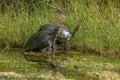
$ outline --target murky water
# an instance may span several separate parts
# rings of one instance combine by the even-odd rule
[[[63,53],[62,51],[58,51],[55,55],[51,55],[50,54],[48,58],[48,55],[47,56],[35,55],[35,53],[29,53],[29,55],[25,56],[24,56],[22,51],[20,50],[9,50],[5,51],[0,51],[0,78],[1,80],[3,79],[10,80],[8,79],[14,80],[18,79],[27,80],[29,79],[34,80],[40,80],[38,79],[46,80],[50,79],[51,80],[62,80],[71,79],[76,80],[85,79],[96,80],[100,78],[93,75],[89,74],[94,72],[97,73],[102,73],[102,71],[108,71],[111,73],[117,74],[118,76],[113,78],[115,78],[115,79],[119,78],[120,72],[120,60],[118,59],[114,59],[102,57],[91,55],[86,55],[82,53],[78,52],[69,51],[68,53]],[[50,56],[51,60],[49,61]],[[100,76],[102,75],[97,75]],[[98,71],[100,72],[97,72]],[[104,76],[103,77],[104,79]]]

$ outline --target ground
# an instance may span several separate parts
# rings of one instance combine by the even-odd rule
[[[54,58],[51,55],[52,63],[47,63],[48,59],[47,57],[43,58],[43,56],[41,57],[33,57],[29,59],[24,57],[22,51],[20,50],[14,51],[16,50],[8,50],[6,51],[0,51],[0,80],[38,80],[120,80],[120,59],[118,58],[112,58],[94,55],[86,54],[78,52],[70,51],[68,53],[64,53],[60,52],[56,53]],[[35,62],[36,60],[38,62]],[[33,60],[34,62],[32,62]]]

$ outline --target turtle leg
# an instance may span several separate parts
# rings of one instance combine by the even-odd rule
[[[56,45],[54,42],[52,45],[52,53],[54,61],[55,61],[55,57]]]
[[[47,48],[47,49],[48,61],[51,62],[52,61],[49,54],[50,54],[51,50],[52,44],[49,40],[48,43],[49,44]]]
[[[50,55],[49,55],[51,51],[52,48],[52,55],[54,55],[53,46],[53,45],[49,40],[49,45],[47,49],[48,60],[48,64],[52,67],[55,67],[54,62],[55,58],[54,60],[52,60]]]
[[[57,50],[56,45],[54,42],[52,45],[52,54],[54,54],[56,50]]]
[[[64,42],[64,50],[67,51],[68,51],[68,42],[67,38]]]

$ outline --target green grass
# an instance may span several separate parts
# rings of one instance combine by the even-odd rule
[[[120,77],[120,60],[119,58],[112,58],[114,59],[109,58],[101,57],[93,55],[86,55],[78,52],[74,52],[72,51],[67,54],[69,55],[64,55],[64,54],[60,52],[56,54],[56,57],[54,62],[53,60],[53,64],[57,66],[51,66],[46,63],[43,63],[43,59],[42,61],[41,58],[37,58],[38,60],[38,62],[32,62],[28,60],[25,59],[22,52],[20,51],[12,51],[14,50],[10,51],[0,52],[0,56],[1,60],[0,61],[0,79],[7,79],[5,80],[13,79],[11,80],[20,79],[25,80],[29,79],[33,79],[40,80],[38,79],[46,80],[50,79],[51,80],[57,79],[58,80],[70,79],[77,80],[96,80],[100,79],[100,78],[94,75],[95,74],[105,72],[107,76],[107,72],[108,72],[114,75],[114,74],[119,75],[119,76],[111,76],[116,79],[119,77]],[[99,74],[97,75],[103,78],[102,79],[103,80],[107,78]],[[109,73],[108,76],[110,77]],[[35,60],[34,57],[33,60]],[[53,57],[52,59],[54,59]],[[1,76],[2,75],[4,76]]]
[[[108,1],[96,0],[98,1],[91,1],[93,0],[87,1],[82,0],[79,2],[78,0],[72,1],[74,0],[69,1],[65,0],[66,1],[51,1],[51,3],[46,4],[46,1],[42,0],[44,1],[32,2],[28,3],[28,6],[30,5],[34,5],[34,11],[31,11],[31,16],[29,16],[27,11],[28,11],[26,7],[27,5],[23,5],[23,0],[21,3],[17,2],[16,5],[18,4],[20,5],[12,8],[9,8],[6,3],[6,5],[4,14],[0,13],[0,45],[1,47],[5,47],[8,49],[11,47],[17,48],[19,47],[23,47],[26,42],[30,36],[38,30],[41,25],[54,22],[54,18],[53,18],[58,11],[60,10],[64,13],[61,13],[65,16],[65,20],[61,18],[60,23],[61,21],[63,25],[72,31],[78,23],[79,24],[80,24],[82,28],[81,29],[75,37],[75,38],[71,40],[71,45],[76,45],[74,46],[82,47],[84,46],[89,47],[97,51],[100,51],[101,53],[107,51],[108,54],[115,54],[116,50],[117,51],[119,52],[120,44],[120,29],[119,24],[120,26],[119,6],[120,4],[115,1],[110,0]],[[15,10],[17,10],[17,14],[19,15],[14,15],[16,14]]]
[[[112,79],[119,79],[120,75],[120,59],[116,57],[120,57],[120,10],[119,12],[120,5],[119,0],[64,0],[55,1],[57,0],[51,0],[47,5],[45,0],[36,1],[38,0],[33,0],[30,2],[26,2],[24,5],[24,0],[20,0],[15,1],[15,5],[13,0],[9,6],[9,0],[5,0],[7,1],[4,1],[5,6],[4,7],[4,11],[2,14],[2,9],[0,9],[0,49],[2,48],[4,50],[0,50],[0,78],[2,80],[17,80],[15,79],[24,80],[29,80],[27,79],[34,80],[62,80],[66,79],[81,80],[96,80],[100,79],[105,80],[108,78],[107,76]],[[56,21],[60,21],[63,25],[71,31],[79,24],[81,25],[81,28],[76,35],[70,42],[70,46],[80,47],[80,52],[75,52],[71,51],[70,50],[69,55],[64,55],[59,52],[61,54],[56,54],[56,67],[52,65],[52,66],[45,64],[40,64],[44,62],[44,58],[32,58],[35,60],[43,60],[39,62],[31,62],[26,60],[23,55],[21,51],[15,51],[16,48],[22,48],[31,35],[37,31],[41,25],[51,23],[56,23]],[[100,56],[90,55],[90,53],[93,54],[97,53],[100,55],[104,54],[107,58]],[[28,9],[32,4],[34,11],[30,10],[30,15],[27,13],[29,13],[29,9]],[[55,16],[60,10],[62,13],[58,15],[58,20]],[[2,6],[1,2],[0,1],[0,6]],[[13,51],[8,50],[11,48]],[[64,17],[60,16],[59,15],[63,15]],[[109,55],[109,57],[107,56],[105,55]],[[46,58],[45,61],[47,60]]]

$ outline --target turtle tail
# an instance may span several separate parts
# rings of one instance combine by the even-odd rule
[[[72,37],[74,37],[77,32],[78,32],[81,27],[79,24],[78,24],[75,29],[74,29],[72,33]]]

